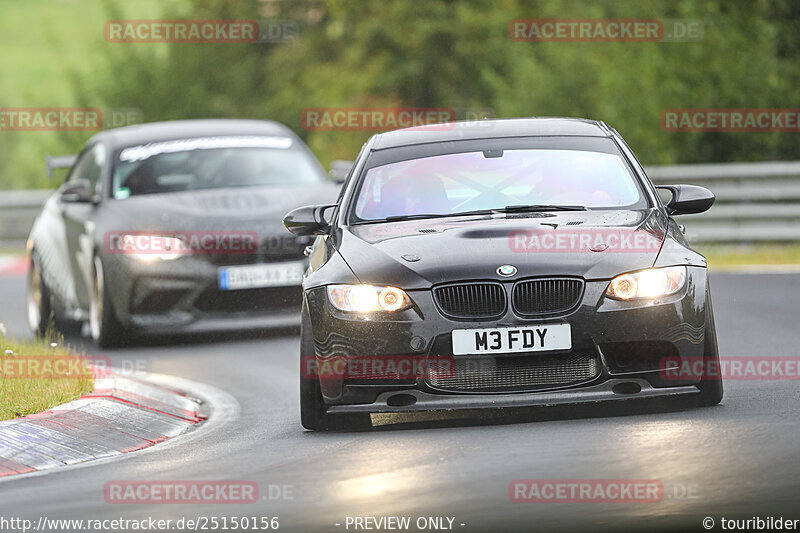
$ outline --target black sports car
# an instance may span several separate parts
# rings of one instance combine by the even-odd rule
[[[722,383],[703,369],[719,362],[705,258],[691,249],[673,215],[706,211],[715,199],[709,190],[685,184],[656,189],[620,135],[601,121],[539,118],[470,122],[405,129],[373,136],[363,148],[336,204],[301,207],[285,216],[284,225],[297,236],[316,235],[303,285],[300,392],[302,425],[309,429],[331,429],[367,421],[368,413],[543,405],[676,396],[688,404],[713,405],[722,400]],[[687,361],[701,362],[690,372],[669,373]]]
[[[103,347],[122,342],[129,334],[270,326],[297,324],[301,298],[300,283],[307,261],[303,254],[311,239],[287,235],[280,218],[288,210],[303,204],[334,201],[340,186],[328,179],[318,161],[299,138],[279,123],[250,120],[195,120],[146,124],[104,131],[90,138],[59,190],[48,200],[33,227],[28,243],[30,258],[28,312],[31,329],[43,333],[53,315],[56,327],[73,322],[88,322],[92,337]]]

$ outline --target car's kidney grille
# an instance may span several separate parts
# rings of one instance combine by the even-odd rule
[[[444,286],[434,289],[435,300],[441,311],[446,315],[458,318],[489,318],[499,316],[506,310],[506,295],[504,287],[498,283],[469,283]]]
[[[583,284],[582,280],[565,278],[567,279],[542,279],[522,281],[515,285],[512,296],[514,310],[520,315],[531,315],[564,312],[579,304],[583,289]]]
[[[455,371],[441,371],[437,374],[435,370],[437,366],[432,366],[427,379],[429,385],[438,389],[452,391],[495,392],[508,392],[551,388],[570,385],[588,381],[598,376],[600,372],[600,363],[594,354],[570,353],[562,355],[483,356],[455,357],[456,365]]]

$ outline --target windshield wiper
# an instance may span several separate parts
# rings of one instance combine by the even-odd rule
[[[498,209],[497,211],[506,213],[529,212],[560,211],[585,211],[588,209],[584,206],[576,205],[560,205],[538,204],[534,204],[530,205],[509,205],[502,209]]]
[[[586,211],[587,207],[576,205],[558,205],[535,204],[531,205],[511,205],[503,208],[491,209],[486,209],[449,213],[429,213],[419,214],[397,215],[389,216],[383,219],[369,220],[361,223],[376,223],[402,221],[421,219],[441,218],[478,215],[488,215],[500,213],[534,212],[549,211]]]
[[[478,215],[485,215],[497,213],[499,210],[487,209],[479,210],[441,214],[443,213],[433,214],[420,214],[398,215],[389,216],[383,219],[368,221],[371,222],[386,222],[401,221],[419,219],[439,218],[463,216]]]

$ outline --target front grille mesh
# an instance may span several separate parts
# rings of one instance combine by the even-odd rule
[[[253,289],[225,291],[210,287],[201,293],[194,301],[194,308],[202,312],[257,312],[274,310],[279,311],[284,311],[288,309],[300,309],[302,302],[302,291],[299,286],[285,287],[255,288]]]
[[[576,279],[538,279],[519,282],[514,288],[512,297],[514,310],[521,315],[531,315],[563,312],[573,308],[580,300],[583,288],[583,281]]]
[[[208,261],[216,265],[230,266],[274,262],[288,260],[304,260],[304,247],[312,243],[313,239],[307,238],[300,238],[290,235],[288,236],[271,236],[261,241],[254,252],[232,253],[227,253],[222,250],[218,253],[210,253],[205,255]]]
[[[562,355],[544,355],[457,357],[455,371],[437,373],[435,364],[429,372],[427,378],[428,384],[437,389],[453,391],[494,392],[533,390],[574,384],[591,380],[600,374],[600,365],[596,356],[589,354],[571,353]]]
[[[489,318],[499,316],[506,310],[506,295],[504,287],[498,283],[469,283],[444,286],[434,289],[434,297],[439,308],[448,316],[462,318]]]

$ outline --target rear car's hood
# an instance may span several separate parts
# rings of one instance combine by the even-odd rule
[[[513,278],[556,275],[577,276],[587,279],[609,279],[623,272],[652,267],[665,238],[666,220],[656,209],[636,211],[598,211],[551,213],[540,213],[432,219],[350,226],[342,230],[340,252],[361,283],[389,284],[408,289],[425,288],[443,282],[480,279],[506,279],[496,272],[501,265],[513,265],[519,271]],[[590,236],[589,245],[585,239],[581,242],[581,234]],[[612,245],[603,251],[603,244]]]
[[[253,187],[216,189],[135,196],[122,200],[112,200],[103,203],[104,227],[110,230],[161,231],[254,231],[258,233],[289,235],[282,223],[283,216],[293,209],[304,205],[335,202],[338,191],[337,185],[323,182],[317,185],[310,185],[286,187]]]

